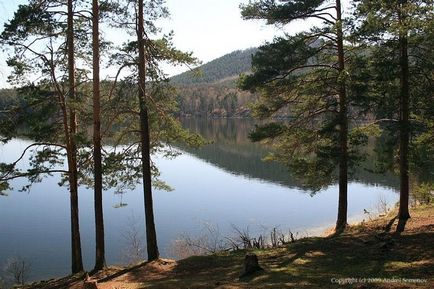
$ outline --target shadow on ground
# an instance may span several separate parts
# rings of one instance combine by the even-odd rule
[[[144,285],[139,288],[434,288],[434,224],[434,218],[431,207],[410,219],[405,233],[399,234],[394,233],[398,221],[392,217],[371,223],[366,223],[353,227],[349,231],[338,236],[322,238],[308,238],[300,240],[285,247],[253,251],[258,255],[260,264],[266,270],[256,275],[242,280],[238,278],[240,273],[245,252],[201,257],[192,257],[178,262],[171,273],[164,278],[150,282],[141,279]],[[136,281],[141,282],[139,277]]]
[[[362,223],[337,236],[304,238],[284,247],[252,251],[258,256],[260,265],[265,270],[255,275],[239,279],[246,250],[207,256],[196,256],[177,261],[163,259],[127,269],[110,269],[95,276],[101,289],[111,289],[116,288],[129,289],[150,288],[154,289],[203,288],[217,288],[221,289],[242,288],[351,288],[363,289],[374,288],[434,288],[434,204],[417,210],[408,221],[404,232],[400,234],[395,233],[398,221],[392,217],[385,218]],[[62,288],[81,289],[83,282],[73,281]],[[27,288],[61,288],[59,287],[49,287],[55,282],[49,282],[41,286],[31,286]]]

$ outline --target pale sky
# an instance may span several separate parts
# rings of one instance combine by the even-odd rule
[[[274,26],[267,26],[264,21],[251,20],[247,21],[241,19],[239,5],[248,2],[248,0],[165,0],[171,15],[170,19],[162,21],[161,25],[166,32],[173,30],[175,34],[174,43],[177,48],[186,51],[192,51],[194,55],[204,63],[231,52],[238,49],[243,49],[258,46],[267,41],[271,41],[273,37],[283,32]],[[4,22],[12,17],[19,4],[23,4],[27,2],[26,0],[0,0],[0,32],[2,31]],[[10,71],[6,66],[4,53],[0,51],[0,87],[6,86],[6,78]],[[286,31],[292,33],[304,30],[310,26],[309,23],[301,21],[292,24],[285,27]],[[177,74],[188,68],[177,68],[165,67],[165,71],[171,75]],[[122,39],[122,35],[112,35],[109,33],[111,40]]]

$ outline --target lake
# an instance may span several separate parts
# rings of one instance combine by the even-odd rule
[[[161,177],[175,190],[169,191],[154,190],[154,205],[156,225],[160,251],[163,257],[174,257],[170,246],[182,235],[198,236],[209,226],[216,227],[222,236],[230,236],[234,234],[233,226],[243,229],[249,228],[252,235],[268,231],[275,226],[286,233],[289,229],[300,236],[319,234],[325,229],[334,225],[337,213],[337,186],[332,186],[312,196],[309,191],[303,190],[302,185],[291,178],[285,168],[277,164],[261,161],[268,149],[259,144],[253,144],[246,138],[253,125],[253,120],[235,119],[183,119],[183,126],[202,134],[214,142],[198,150],[182,148],[183,154],[171,161],[155,155],[154,159],[162,173]],[[69,195],[66,189],[57,185],[59,178],[54,176],[45,179],[40,183],[34,185],[29,193],[11,191],[8,196],[0,198],[0,271],[9,257],[21,256],[31,264],[31,280],[43,279],[70,274],[70,250]],[[125,251],[128,246],[127,236],[134,226],[138,229],[137,233],[144,238],[143,219],[143,198],[140,188],[122,195],[116,195],[111,192],[104,193],[104,204],[107,264],[122,264],[125,260]],[[379,200],[393,206],[398,199],[398,179],[390,174],[378,175],[359,169],[349,185],[349,220],[356,221],[367,217],[363,209],[376,214]],[[80,187],[79,197],[82,246],[85,269],[92,270],[94,259],[94,230],[93,191]],[[0,148],[0,158],[3,162],[13,160],[29,141],[15,139]],[[14,187],[18,188],[25,181],[17,180]]]

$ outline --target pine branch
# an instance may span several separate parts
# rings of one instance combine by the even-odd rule
[[[9,177],[5,176],[1,176],[0,179],[0,181],[6,182],[15,179],[20,178],[29,177],[37,175],[48,174],[57,173],[68,174],[68,171],[64,170],[44,170],[42,171],[32,172],[24,173],[20,173]]]
[[[25,148],[20,156],[14,162],[9,165],[12,165],[14,167],[20,161],[21,161],[27,152],[27,151],[33,147],[38,146],[53,146],[61,148],[66,149],[66,146],[59,144],[44,142],[40,142],[38,143],[34,143],[29,145]]]

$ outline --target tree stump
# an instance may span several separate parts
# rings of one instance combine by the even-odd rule
[[[90,278],[88,274],[86,274],[86,277],[84,281],[83,289],[98,289],[97,280],[94,280]]]
[[[242,274],[241,274],[240,278],[248,276],[259,271],[262,271],[263,269],[259,264],[257,255],[253,254],[254,253],[250,253],[245,256]]]

